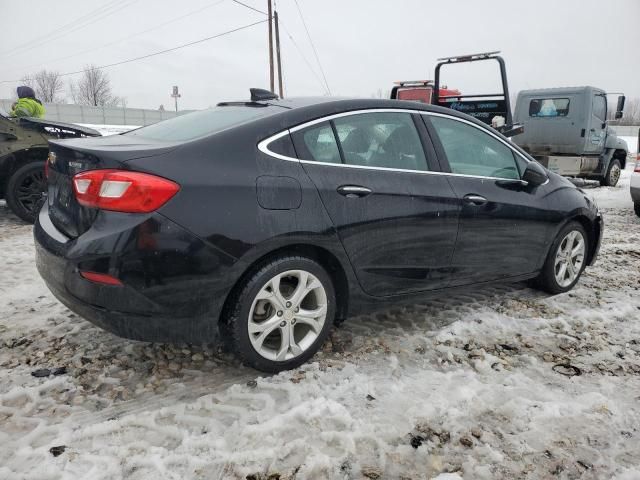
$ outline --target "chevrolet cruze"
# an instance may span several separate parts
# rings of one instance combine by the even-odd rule
[[[505,137],[471,117],[446,109],[411,102],[367,99],[338,100],[329,98],[281,100],[255,90],[251,101],[228,103],[111,137],[51,141],[47,167],[48,195],[35,226],[37,268],[54,295],[66,306],[94,324],[123,337],[146,341],[204,343],[223,338],[245,363],[268,373],[293,368],[310,359],[326,339],[333,322],[392,303],[412,301],[453,289],[472,288],[488,282],[530,280],[553,294],[572,289],[584,268],[596,259],[603,227],[597,208],[587,195],[563,178],[549,172]]]

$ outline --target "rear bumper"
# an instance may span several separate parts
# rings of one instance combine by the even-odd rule
[[[41,211],[35,225],[36,264],[40,274],[53,294],[68,308],[92,323],[119,336],[142,341],[202,343],[215,341],[218,336],[218,319],[227,293],[233,284],[232,279],[220,274],[230,259],[221,260],[214,251],[200,240],[161,215],[114,217],[121,214],[106,213],[112,218],[104,218],[83,235],[73,240],[66,237],[51,223],[46,204]],[[109,274],[121,280],[122,286],[103,285],[87,280],[80,275],[80,269]]]

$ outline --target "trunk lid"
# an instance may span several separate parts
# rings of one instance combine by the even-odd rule
[[[48,160],[48,194],[47,199],[50,219],[55,226],[68,237],[75,238],[81,235],[89,229],[98,215],[98,209],[84,207],[77,202],[73,188],[73,177],[80,172],[98,169],[127,169],[126,162],[130,160],[163,154],[175,149],[178,145],[127,136],[114,135],[107,137],[102,137],[49,141],[50,154]]]

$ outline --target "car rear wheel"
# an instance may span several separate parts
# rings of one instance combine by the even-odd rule
[[[17,169],[11,176],[7,184],[7,189],[5,195],[8,207],[20,218],[26,222],[33,223],[43,201],[46,184],[44,165],[42,162],[30,162]]]
[[[562,229],[553,243],[543,268],[536,282],[539,287],[552,294],[564,293],[572,289],[577,282],[586,265],[588,246],[588,237],[582,225],[576,222],[571,222]]]
[[[635,210],[636,215],[640,217],[640,203],[634,203],[634,212]]]
[[[600,182],[602,186],[615,186],[618,182],[622,170],[620,161],[617,159],[612,159],[607,170],[606,175],[602,178]]]
[[[232,349],[247,364],[259,370],[273,373],[298,367],[312,357],[325,341],[335,317],[335,293],[331,278],[319,264],[308,258],[291,256],[276,259],[261,268],[247,280],[232,302],[224,331],[231,335],[230,341]]]

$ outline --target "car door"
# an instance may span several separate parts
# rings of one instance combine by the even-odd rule
[[[454,254],[452,258],[453,280],[451,285],[460,285],[522,275],[534,272],[539,266],[547,250],[548,218],[545,186],[535,187],[528,186],[520,178],[527,161],[513,150],[508,143],[484,128],[466,120],[439,114],[424,116],[431,133],[444,169],[452,172],[447,176],[460,202],[459,232]]]
[[[587,138],[584,151],[585,154],[599,154],[604,151],[606,132],[606,119],[607,105],[606,96],[602,93],[596,93],[591,95],[591,108],[586,110],[592,112],[587,118],[589,123],[587,133]]]
[[[409,111],[363,111],[330,117],[323,121],[291,130],[295,148],[305,170],[317,188],[327,212],[331,218],[363,290],[373,296],[386,296],[445,287],[450,279],[450,263],[456,239],[459,207],[453,190],[444,177],[430,174],[435,164],[435,154],[425,155],[424,144],[427,135],[420,135],[420,118]]]

